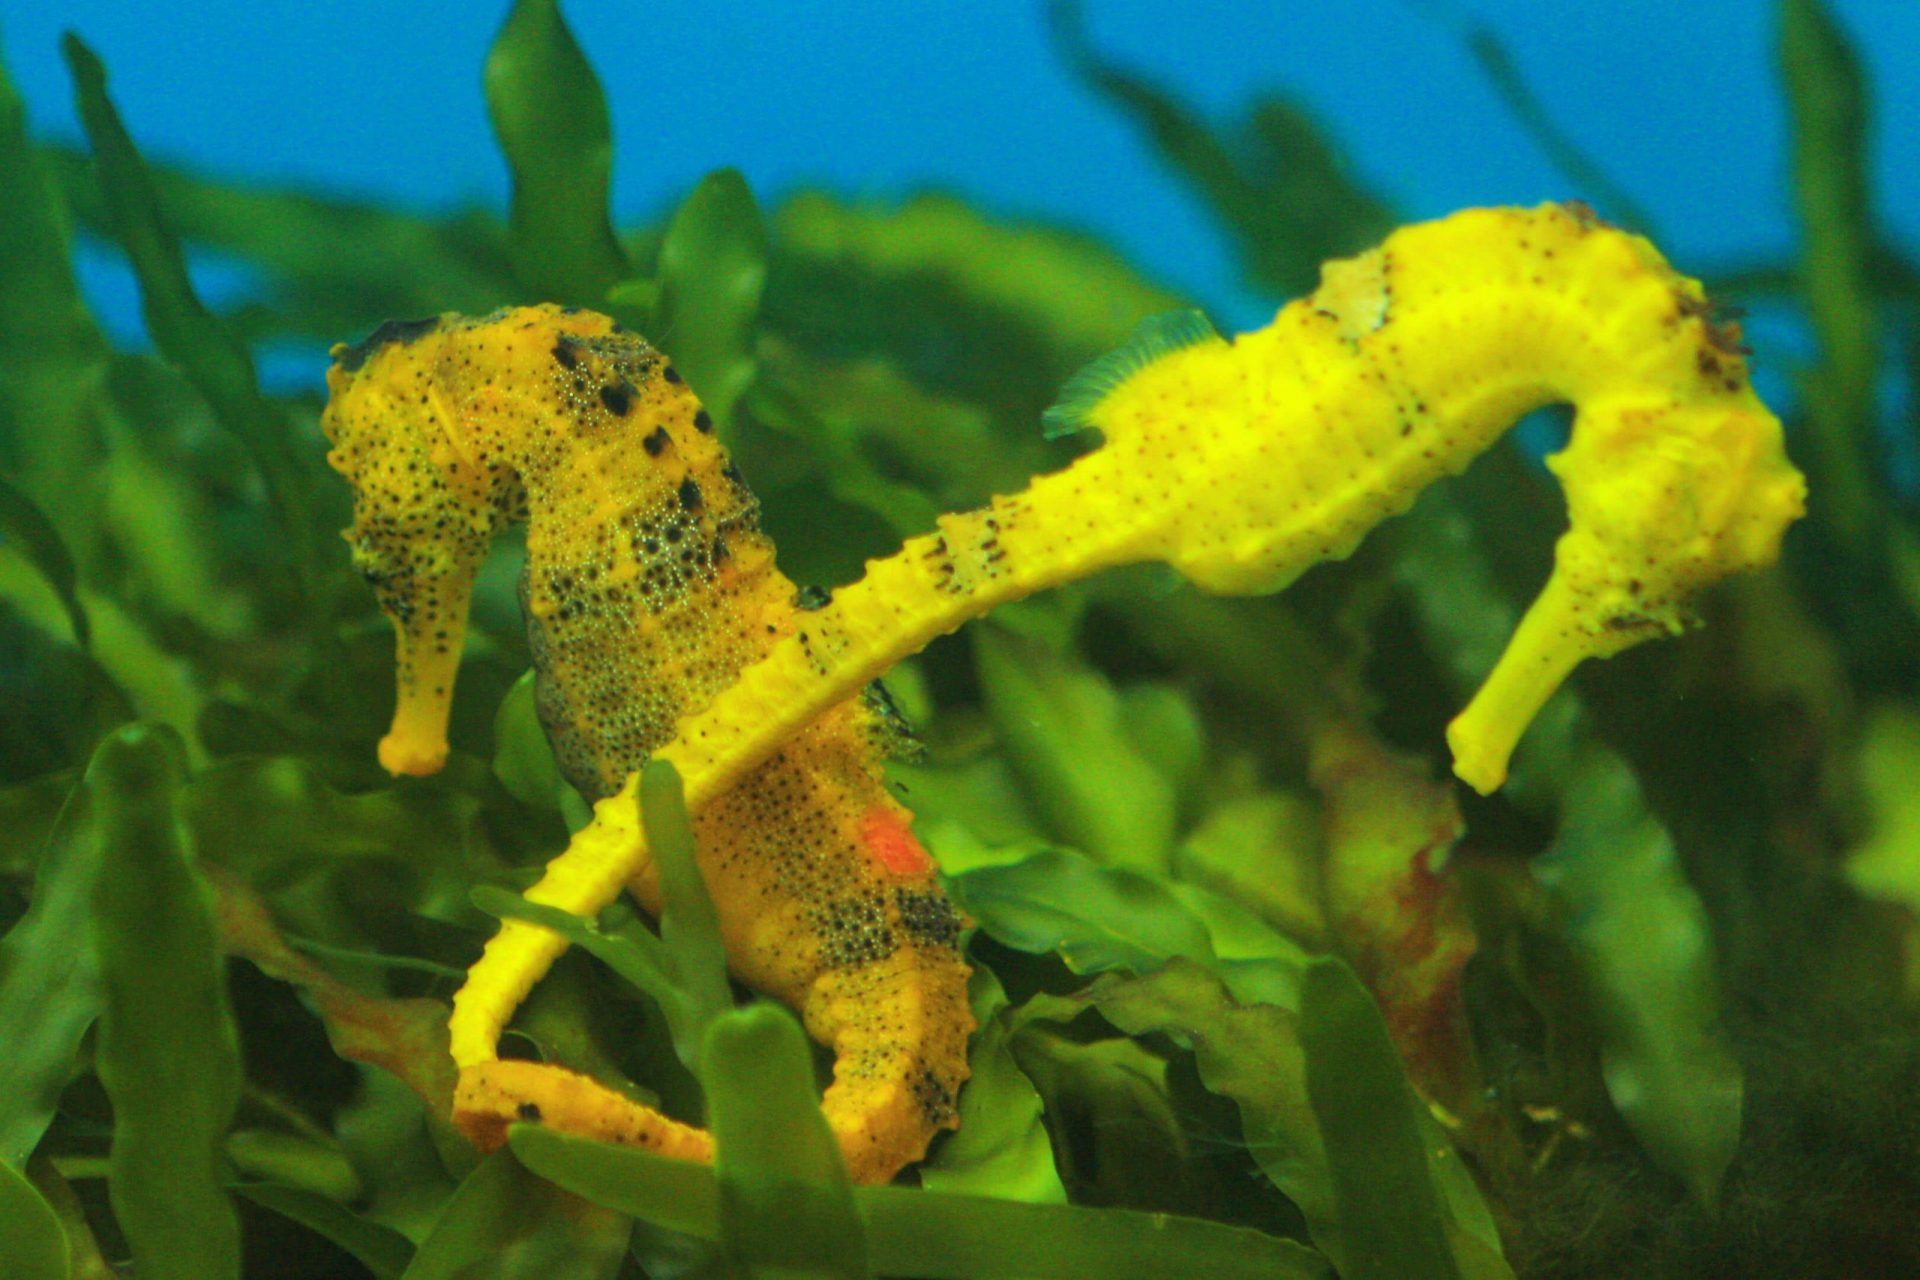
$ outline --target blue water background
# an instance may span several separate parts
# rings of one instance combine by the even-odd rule
[[[1356,173],[1412,220],[1467,206],[1586,195],[1550,165],[1471,60],[1462,33],[1476,20],[1498,34],[1551,114],[1647,212],[1668,254],[1693,273],[1790,256],[1794,237],[1772,4],[1756,0],[1684,5],[1668,0],[1453,4],[1399,0],[1293,3],[1271,0],[1184,4],[1091,0],[1086,25],[1102,54],[1174,91],[1216,120],[1232,120],[1254,95],[1277,90],[1308,106],[1346,152]],[[1113,242],[1157,279],[1196,298],[1230,328],[1261,324],[1273,303],[1240,285],[1226,240],[1193,195],[1168,173],[1130,122],[1078,85],[1052,49],[1040,3],[983,2],[627,4],[573,0],[565,11],[609,90],[617,146],[616,213],[624,221],[657,215],[714,166],[738,166],[765,202],[804,184],[889,200],[929,187],[956,191],[994,211],[1082,226]],[[104,57],[121,111],[148,154],[228,180],[303,187],[430,211],[480,204],[503,210],[507,183],[486,122],[479,68],[506,5],[330,0],[325,4],[222,0],[164,7],[118,0],[31,4],[0,4],[0,41],[41,135],[78,139],[57,37],[73,28]],[[1891,0],[1847,0],[1836,8],[1867,63],[1875,94],[1875,203],[1897,242],[1920,244],[1920,177],[1912,130],[1920,102],[1920,7]],[[84,255],[84,280],[116,331],[139,343],[133,286],[113,253],[95,245]],[[317,383],[316,351],[269,352],[264,373],[282,391]],[[201,255],[195,271],[217,299],[255,287],[245,274]],[[1791,357],[1799,339],[1791,324],[1762,325],[1758,337]]]

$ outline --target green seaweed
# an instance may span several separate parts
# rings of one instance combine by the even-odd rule
[[[1306,1089],[1325,1151],[1335,1208],[1344,1242],[1342,1273],[1353,1280],[1457,1280],[1461,1274],[1448,1248],[1439,1197],[1430,1177],[1419,1123],[1419,1103],[1407,1085],[1379,1010],[1359,979],[1341,961],[1323,958],[1308,966],[1303,985],[1299,1025]]]
[[[261,1182],[239,1184],[233,1191],[244,1198],[302,1224],[339,1247],[364,1265],[379,1280],[399,1280],[410,1264],[415,1253],[412,1243],[398,1232],[356,1215],[331,1198],[302,1188]]]
[[[105,67],[77,37],[68,34],[62,48],[74,80],[76,104],[94,152],[95,165],[114,228],[140,283],[144,317],[157,348],[184,373],[213,409],[219,422],[242,442],[261,475],[284,532],[295,570],[310,600],[318,594],[319,550],[306,477],[312,472],[294,454],[282,413],[259,393],[251,352],[203,306],[189,277],[180,244],[167,227],[151,179],[107,93]]]
[[[1382,201],[1351,180],[1339,155],[1300,109],[1280,99],[1264,98],[1253,104],[1238,136],[1217,132],[1168,91],[1105,60],[1090,44],[1076,0],[1051,0],[1049,7],[1056,43],[1067,65],[1093,90],[1111,101],[1140,127],[1162,158],[1212,206],[1222,225],[1234,237],[1249,281],[1286,298],[1311,289],[1322,261],[1358,252],[1378,240],[1393,223]]]
[[[620,976],[653,999],[664,1012],[678,1058],[688,1071],[697,1072],[712,1025],[733,1007],[715,911],[695,862],[693,836],[676,769],[668,762],[658,760],[641,772],[641,795],[649,845],[659,865],[663,905],[659,938],[638,925],[612,935],[559,909],[531,902],[493,886],[479,886],[470,894],[475,907],[499,917],[526,920],[553,929],[615,970]]]
[[[483,1276],[503,1280],[532,1280],[559,1275],[590,1280],[609,1280],[617,1274],[627,1245],[630,1224],[623,1216],[583,1203],[530,1173],[508,1151],[500,1150],[477,1166],[451,1195],[402,1274],[402,1280],[456,1280]]]
[[[165,731],[134,725],[111,734],[97,753],[86,782],[104,852],[94,890],[93,933],[101,995],[96,1069],[116,1117],[107,1185],[114,1213],[144,1276],[213,1279],[241,1274],[238,1222],[220,1173],[222,1143],[237,1101],[242,1069],[208,889],[194,868],[176,808],[183,775],[181,745]]]
[[[1164,872],[1172,855],[1178,815],[1176,797],[1183,779],[1164,775],[1142,749],[1149,736],[1127,724],[1123,699],[1102,676],[1066,655],[1052,653],[1044,642],[1021,637],[995,626],[977,632],[975,647],[985,705],[1005,757],[1048,833],[1108,864],[1144,872]]]
[[[1464,44],[1492,87],[1499,94],[1511,117],[1526,128],[1538,147],[1584,197],[1610,219],[1651,238],[1657,238],[1655,225],[1645,211],[1585,148],[1555,121],[1523,72],[1505,41],[1490,26],[1474,23],[1463,32]]]
[[[1711,940],[1698,896],[1678,873],[1670,834],[1646,814],[1634,778],[1617,757],[1598,751],[1579,761],[1567,795],[1567,813],[1555,844],[1534,871],[1571,917],[1568,932],[1590,986],[1601,1037],[1603,1074],[1616,1105],[1656,1163],[1680,1176],[1701,1201],[1711,1206],[1736,1149],[1741,1125],[1745,1075],[1724,1040]]]
[[[767,233],[760,211],[743,177],[736,170],[724,169],[704,177],[670,217],[660,246],[651,335],[679,366],[725,436],[733,424],[736,403],[755,378],[754,326],[766,277]]]
[[[0,1256],[8,1260],[9,1274],[21,1280],[68,1280],[70,1273],[68,1246],[65,1233],[54,1211],[21,1171],[9,1163],[0,1162]]]
[[[1246,1229],[1172,1215],[1023,1203],[887,1187],[862,1187],[851,1193],[866,1226],[870,1262],[877,1272],[942,1280],[969,1280],[1012,1273],[1046,1280],[1095,1274],[1120,1279],[1158,1277],[1183,1268],[1224,1279],[1327,1280],[1324,1262],[1302,1246]],[[510,1139],[515,1155],[542,1176],[588,1198],[680,1232],[711,1241],[720,1237],[720,1191],[713,1171],[634,1150],[570,1138],[534,1127],[514,1126]]]
[[[489,115],[514,180],[507,235],[509,255],[519,284],[534,296],[578,305],[605,306],[609,289],[629,274],[626,258],[613,232],[608,212],[613,140],[605,98],[597,76],[564,20],[558,0],[517,0],[486,58],[485,77]]]
[[[0,1162],[19,1170],[37,1145],[53,1115],[59,1095],[78,1065],[82,1038],[98,1014],[100,999],[97,958],[85,939],[94,889],[107,850],[85,784],[70,789],[37,866],[31,905],[0,941],[0,1032],[9,1050],[0,1060]]]
[[[1807,311],[1820,347],[1820,363],[1808,373],[1807,407],[1822,502],[1835,536],[1857,551],[1868,536],[1878,486],[1873,477],[1876,450],[1870,425],[1879,358],[1870,278],[1873,241],[1865,159],[1867,95],[1858,61],[1821,0],[1783,0],[1780,9],[1780,61],[1791,109],[1793,183],[1804,239],[1802,267]]]
[[[658,866],[663,906],[660,925],[663,947],[672,958],[677,984],[686,996],[693,1031],[704,1045],[714,1024],[732,1007],[725,953],[714,906],[695,858],[695,840],[677,769],[667,761],[651,761],[640,773],[640,793],[643,825],[650,849]]]
[[[1118,969],[1144,973],[1176,957],[1191,960],[1216,973],[1243,997],[1293,1006],[1307,955],[1297,944],[1254,920],[1237,904],[1193,886],[1171,885],[1158,878],[1121,868],[1104,868],[1072,850],[1047,848],[953,875],[954,896],[996,941],[1016,949],[1055,954],[1077,972],[1091,975]]]
[[[252,263],[271,274],[278,287],[274,297],[246,302],[223,318],[252,342],[292,336],[333,343],[360,336],[381,318],[430,315],[446,309],[481,315],[519,297],[507,255],[506,231],[494,215],[477,209],[435,219],[328,195],[230,185],[149,159],[148,170],[158,200],[179,239]],[[55,143],[40,146],[37,159],[78,227],[97,236],[112,236],[114,225],[91,160],[84,152]],[[350,255],[337,250],[343,243],[354,246]]]
[[[810,1050],[804,1033],[790,1012],[770,1003],[758,1002],[717,1016],[707,1030],[700,1073],[711,1104],[719,1201],[719,1235],[724,1252],[745,1273],[764,1272],[859,1280],[870,1275],[863,1223],[856,1209],[840,1147],[816,1101]]]
[[[1347,1191],[1336,1178],[1309,1092],[1307,1054],[1296,1011],[1269,1004],[1239,1002],[1216,977],[1183,958],[1134,980],[1109,980],[1092,994],[1103,1016],[1130,1035],[1169,1034],[1192,1047],[1199,1076],[1207,1089],[1236,1103],[1247,1143],[1262,1172],[1297,1206],[1317,1247],[1345,1274],[1365,1253],[1376,1226],[1371,1217],[1359,1222],[1342,1218]],[[1489,1277],[1508,1275],[1489,1219],[1469,1176],[1456,1160],[1431,1157],[1426,1178],[1435,1183],[1428,1198],[1438,1197],[1448,1208],[1448,1249],[1437,1255],[1419,1254],[1420,1267],[1440,1265],[1439,1258],[1473,1260],[1464,1273]],[[1376,1105],[1350,1117],[1358,1127],[1384,1123]],[[1369,1127],[1357,1141],[1369,1147],[1375,1136]]]
[[[0,172],[8,176],[0,186],[0,241],[10,248],[0,259],[0,398],[12,415],[0,440],[0,459],[29,494],[72,494],[100,452],[99,428],[93,412],[110,351],[80,293],[71,265],[71,241],[66,207],[46,165],[29,140],[24,106],[0,63]],[[92,531],[77,516],[56,512],[68,538]],[[27,421],[36,425],[31,433],[19,429]]]
[[[993,971],[978,967],[970,980],[971,1009],[979,1028],[969,1048],[969,1081],[959,1098],[960,1128],[919,1168],[921,1183],[929,1189],[948,1193],[994,1196],[1034,1203],[1066,1203],[1067,1197],[1043,1120],[1044,1103],[1033,1081],[1025,1073],[1014,1052],[1015,1016]]]

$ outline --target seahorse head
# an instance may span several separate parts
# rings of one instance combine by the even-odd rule
[[[1679,633],[1693,623],[1691,603],[1702,589],[1728,576],[1774,563],[1786,528],[1805,511],[1806,482],[1784,453],[1781,422],[1755,395],[1748,381],[1737,327],[1711,320],[1698,284],[1675,275],[1673,310],[1648,320],[1675,330],[1663,344],[1649,336],[1633,348],[1646,353],[1639,369],[1624,359],[1614,380],[1581,398],[1567,448],[1546,460],[1566,492],[1570,525],[1556,546],[1554,570],[1495,669],[1449,731],[1459,775],[1484,793],[1499,785],[1517,731],[1579,660],[1611,655],[1651,637]]]
[[[628,587],[648,611],[668,607],[697,573],[731,549],[723,534],[753,524],[753,500],[712,436],[713,422],[664,356],[605,316],[547,305],[504,310],[482,317],[389,322],[360,344],[335,348],[323,427],[332,446],[328,461],[352,486],[356,518],[344,536],[397,632],[399,706],[380,758],[392,772],[432,773],[445,758],[445,722],[472,586],[495,532],[536,512],[528,533],[529,564],[544,567],[526,586],[538,653],[542,626],[570,621],[592,603]],[[697,544],[700,567],[686,560]]]

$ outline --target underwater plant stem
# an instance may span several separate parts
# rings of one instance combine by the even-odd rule
[[[1880,508],[1873,423],[1878,365],[1875,291],[1870,282],[1875,249],[1865,156],[1869,112],[1865,85],[1857,60],[1832,17],[1817,0],[1788,0],[1780,6],[1779,60],[1789,104],[1792,186],[1802,234],[1800,281],[1819,350],[1819,362],[1803,376],[1805,410],[1821,488],[1821,514],[1843,545],[1856,554],[1867,554]]]
[[[188,272],[183,249],[164,218],[152,177],[108,94],[105,68],[96,55],[70,32],[61,44],[75,87],[76,107],[92,147],[104,203],[140,286],[143,315],[155,345],[208,402],[216,421],[236,438],[249,455],[267,491],[270,506],[287,539],[295,586],[313,610],[312,632],[316,650],[323,649],[329,621],[315,604],[319,599],[319,546],[305,479],[281,414],[260,394],[251,351],[202,302]]]
[[[1554,167],[1574,184],[1575,189],[1586,193],[1621,224],[1649,237],[1655,236],[1656,227],[1644,208],[1556,121],[1519,66],[1507,44],[1492,27],[1474,21],[1461,34],[1467,49],[1508,111]]]

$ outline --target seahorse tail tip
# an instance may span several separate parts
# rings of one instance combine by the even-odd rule
[[[556,1065],[516,1060],[496,1060],[463,1067],[457,1081],[452,1118],[457,1129],[478,1149],[489,1152],[504,1144],[513,1123],[539,1124],[568,1135],[644,1149],[669,1157],[711,1163],[716,1149],[710,1132],[673,1119],[626,1097],[587,1076]],[[829,1115],[852,1181],[865,1185],[886,1184],[905,1166],[922,1158],[933,1136],[941,1129],[957,1127],[957,1115],[949,1108],[931,1120],[927,1100],[902,1083],[879,1102],[869,1097],[859,1111]]]
[[[637,1147],[676,1158],[710,1162],[713,1156],[713,1139],[707,1131],[679,1122],[618,1093],[587,1076],[555,1065],[502,1059],[463,1068],[457,1081],[452,1118],[457,1128],[478,1148],[487,1152],[505,1143],[509,1126],[516,1123],[539,1123],[574,1136]]]

